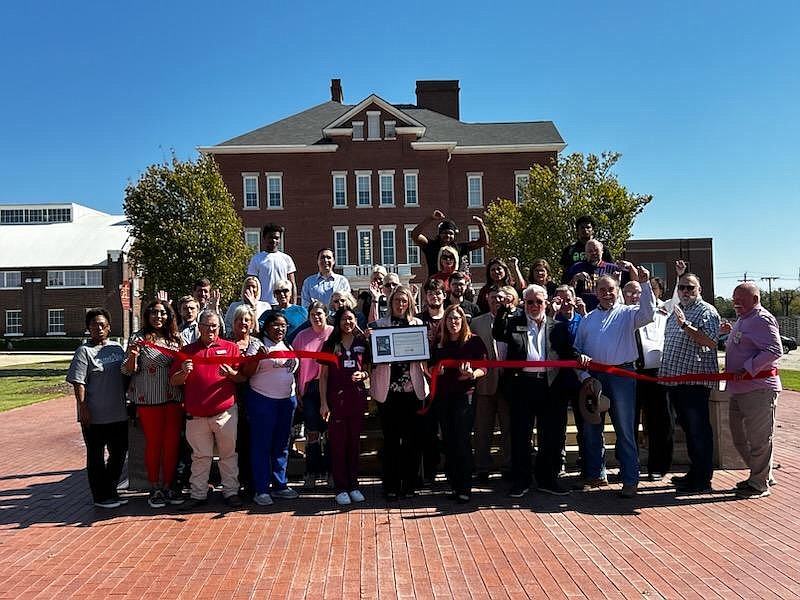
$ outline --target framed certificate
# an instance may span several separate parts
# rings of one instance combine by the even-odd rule
[[[372,329],[371,334],[372,356],[374,364],[427,360],[430,358],[430,349],[428,339],[428,331],[425,325],[419,326],[399,327]]]

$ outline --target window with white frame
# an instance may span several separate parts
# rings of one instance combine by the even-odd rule
[[[416,243],[412,234],[413,229],[417,226],[415,224],[411,225],[405,225],[406,253],[406,262],[410,265],[415,266],[420,264],[420,248]]]
[[[5,335],[23,335],[22,324],[22,310],[5,310]]]
[[[362,266],[371,266],[373,263],[372,227],[373,226],[358,226],[357,229],[358,251],[358,264]]]
[[[521,204],[525,198],[525,191],[527,188],[529,181],[529,171],[515,171],[515,199],[517,204]]]
[[[419,206],[418,183],[418,170],[404,170],[404,183],[405,205],[408,206]]]
[[[371,206],[371,171],[356,171],[357,207],[367,207]]]
[[[348,227],[334,227],[334,242],[333,246],[335,259],[336,264],[341,266],[349,264],[348,237]]]
[[[47,287],[63,287],[68,288],[91,287],[102,287],[102,271],[98,269],[94,270],[49,270],[47,278]]]
[[[65,333],[64,309],[48,309],[48,335],[57,335]]]
[[[395,234],[396,226],[392,225],[386,225],[384,226],[380,226],[381,246],[381,264],[386,265],[394,265],[396,262],[396,255]]]
[[[0,271],[0,289],[19,288],[21,287],[21,271]]]
[[[482,173],[467,173],[468,203],[468,208],[479,208],[483,206]]]
[[[6,209],[0,209],[0,224],[17,224],[40,223],[63,223],[72,221],[72,208],[50,208],[46,209],[42,208],[35,209],[21,208],[8,208]]]
[[[472,251],[469,256],[471,266],[484,265],[484,248],[479,248],[479,249]],[[468,226],[468,240],[471,241],[479,239],[480,235],[479,226]]]
[[[364,125],[363,121],[352,121],[353,140],[359,141],[364,140]]]
[[[267,173],[267,209],[279,209],[283,208],[282,185],[282,173]]]
[[[244,209],[246,210],[259,209],[259,204],[258,177],[258,173],[243,173]]]
[[[258,228],[246,228],[244,231],[244,235],[246,244],[251,248],[253,254],[260,252],[261,230]]]
[[[385,139],[390,140],[396,139],[396,121],[384,121],[384,133]]]
[[[367,111],[367,126],[368,140],[380,140],[380,111]]]
[[[379,171],[380,197],[379,206],[386,207],[394,206],[394,170],[386,170],[384,171]]]
[[[347,171],[341,172],[332,172],[332,185],[333,207],[336,208],[347,208],[347,190],[346,179]]]
[[[651,262],[642,262],[641,265],[645,267],[650,273],[651,277],[658,277],[665,281],[667,280],[667,267],[666,263],[662,262],[657,263]]]

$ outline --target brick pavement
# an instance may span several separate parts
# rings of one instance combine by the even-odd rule
[[[613,491],[575,493],[564,499],[533,493],[519,501],[506,498],[499,480],[495,490],[478,491],[466,508],[450,503],[443,488],[387,507],[374,480],[364,487],[367,503],[344,510],[336,509],[329,494],[314,494],[266,508],[253,507],[230,513],[217,497],[205,511],[191,514],[149,509],[143,496],[132,497],[129,506],[104,512],[91,506],[83,468],[83,447],[70,399],[59,399],[0,414],[3,451],[0,460],[0,598],[200,598],[470,598],[800,598],[800,475],[800,393],[784,393],[779,409],[780,427],[777,434],[778,485],[768,499],[739,501],[729,490],[743,472],[721,471],[714,476],[714,494],[678,498],[667,484],[646,483],[636,500],[619,500]]]

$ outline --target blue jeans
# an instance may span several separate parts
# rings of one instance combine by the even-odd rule
[[[639,480],[639,463],[635,429],[636,397],[636,383],[634,379],[602,373],[593,374],[601,383],[604,395],[610,398],[610,413],[616,436],[615,454],[620,466],[620,478],[623,484],[637,484]],[[599,425],[584,423],[584,440],[587,477],[591,479],[606,477],[603,436],[603,417]],[[633,371],[633,365],[628,370]]]
[[[677,421],[684,431],[686,436],[687,449],[691,465],[687,474],[687,482],[691,484],[702,485],[710,484],[713,474],[713,435],[710,421],[709,410],[710,388],[699,385],[678,385],[668,387],[669,398],[675,409]]]
[[[268,493],[271,484],[273,490],[285,489],[287,485],[286,469],[288,462],[288,449],[294,412],[297,405],[296,397],[281,399],[269,398],[249,389],[247,396],[247,408],[251,430],[251,457],[253,476],[253,486],[256,494]]]

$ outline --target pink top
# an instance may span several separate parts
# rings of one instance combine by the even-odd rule
[[[752,375],[776,367],[783,352],[778,325],[775,317],[759,304],[748,313],[740,317],[734,324],[726,344],[726,372],[746,372]],[[733,394],[741,394],[760,389],[767,389],[780,392],[782,388],[779,377],[775,375],[768,378],[727,382],[726,389]]]
[[[302,330],[294,339],[292,345],[295,350],[301,350],[318,352],[333,330],[333,325],[326,325],[324,329],[321,333],[317,333],[312,327]],[[297,374],[297,386],[298,394],[302,397],[305,393],[307,383],[319,377],[319,362],[309,359],[301,359],[299,368]]]

